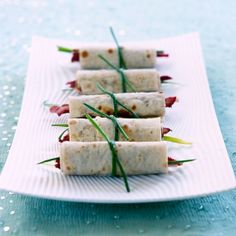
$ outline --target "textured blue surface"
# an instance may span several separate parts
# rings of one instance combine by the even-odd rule
[[[153,39],[195,31],[200,32],[210,86],[218,118],[231,161],[236,173],[236,112],[235,108],[236,100],[235,90],[236,86],[236,62],[235,58],[236,54],[236,16],[235,12],[236,4],[235,0],[222,1],[218,0],[198,1],[190,0],[168,1],[162,0],[128,1],[123,0],[117,1],[65,1],[61,0],[41,1],[2,1],[0,3],[0,102],[1,106],[0,115],[0,170],[3,167],[12,141],[17,122],[21,104],[29,55],[29,49],[32,35],[39,35],[56,38],[72,39],[84,41],[88,40],[107,41],[111,39],[107,29],[109,25],[113,26],[121,40],[136,40]],[[72,203],[37,199],[23,196],[9,192],[0,191],[0,234],[31,235],[125,235],[180,235],[236,235],[236,190],[202,198],[176,202],[148,204],[112,205]]]

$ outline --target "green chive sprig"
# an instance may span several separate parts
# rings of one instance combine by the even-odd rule
[[[180,165],[187,162],[191,162],[197,160],[195,159],[187,159],[183,160],[168,160],[168,165]]]
[[[120,75],[121,80],[122,84],[122,92],[126,93],[127,92],[127,88],[126,86],[130,87],[129,88],[132,92],[136,92],[135,88],[133,86],[129,81],[122,68],[119,68],[114,65],[107,60],[106,58],[99,54],[98,57],[102,60],[113,69],[117,71]]]
[[[73,49],[68,48],[60,46],[57,46],[58,50],[59,51],[63,52],[72,53],[73,51]]]
[[[110,32],[117,47],[118,54],[119,64],[119,68],[127,69],[127,67],[123,57],[122,50],[122,49],[119,44],[116,36],[115,35],[114,31],[113,31],[112,27],[109,27]]]
[[[65,133],[69,131],[68,126],[69,128],[68,124],[63,124],[65,123],[61,124],[53,124],[50,126],[57,127],[64,127],[68,128],[66,129],[59,135],[58,140],[60,141]]]
[[[193,143],[183,140],[182,139],[169,136],[164,135],[162,139],[165,141],[176,143],[181,144],[190,145]]]
[[[69,131],[69,129],[66,129],[59,135],[58,140],[60,141],[65,133]]]
[[[36,164],[44,164],[49,162],[56,161],[60,160],[60,157],[56,157],[52,158],[42,161]]]
[[[68,124],[63,123],[61,124],[53,124],[50,126],[57,127],[68,127]]]
[[[128,179],[123,167],[119,160],[116,148],[116,146],[115,142],[109,139],[109,138],[103,129],[99,126],[95,120],[93,120],[91,116],[87,114],[86,113],[86,117],[91,123],[100,133],[107,142],[111,151],[112,155],[112,176],[117,176],[116,171],[117,173],[117,167],[115,166],[118,166],[120,170],[121,174],[121,175],[123,178],[124,182],[127,192],[130,192],[129,184],[128,183]]]
[[[98,89],[99,89],[104,93],[108,95],[112,98],[114,106],[114,116],[116,116],[117,118],[118,114],[118,105],[122,107],[126,110],[135,118],[139,118],[139,115],[138,114],[134,112],[126,106],[118,101],[115,95],[115,94],[112,93],[103,88],[100,84],[97,84]]]
[[[86,103],[83,104],[92,111],[99,115],[99,116],[104,117],[111,120],[113,123],[115,127],[115,141],[119,141],[119,135],[118,131],[120,131],[120,132],[128,142],[129,138],[128,136],[119,123],[116,117],[112,115],[108,115],[102,112],[97,109]]]

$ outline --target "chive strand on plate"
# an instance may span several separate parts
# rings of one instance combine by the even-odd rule
[[[180,138],[173,137],[171,136],[167,136],[165,135],[161,138],[165,141],[181,144],[190,145],[193,143],[180,139]]]

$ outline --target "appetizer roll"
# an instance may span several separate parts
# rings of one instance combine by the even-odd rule
[[[146,118],[147,117],[160,117],[164,116],[165,112],[165,108],[166,104],[164,96],[162,93],[154,92],[148,93],[126,93],[116,94],[116,97],[119,102],[134,112],[140,117]],[[103,112],[104,113],[109,115],[114,113],[113,101],[110,96],[106,95],[83,95],[79,96],[75,96],[69,97],[69,110],[71,118],[75,118],[84,117],[86,113],[96,117],[97,114],[85,106],[84,107],[84,102],[95,108]],[[118,108],[118,115],[121,117],[133,117],[129,112],[119,105]]]
[[[112,156],[111,151],[107,142],[64,142],[61,146],[60,165],[61,171],[66,175],[111,175],[112,169]],[[147,174],[166,173],[168,170],[167,145],[163,142],[116,142],[116,148],[118,157],[127,175]],[[117,174],[120,175],[119,169],[117,169]]]
[[[122,82],[121,75],[117,71],[113,70],[79,70],[76,75],[75,89],[82,94],[88,95],[99,94],[104,93],[98,89],[97,84],[99,84],[105,89],[111,92],[116,93],[120,93],[124,92],[122,89]],[[151,92],[160,91],[160,78],[159,74],[156,69],[133,69],[131,70],[124,70],[124,73],[128,81],[132,86],[136,92]],[[126,86],[128,92],[132,92],[132,89],[128,86]]]
[[[80,48],[79,52],[80,64],[82,69],[111,69],[109,65],[99,58],[98,55],[105,57],[110,63],[119,68],[119,60],[118,51],[116,47],[112,45],[113,46],[105,45],[99,45],[97,46],[84,46]],[[143,68],[154,68],[156,64],[156,49],[148,47],[122,47],[122,53],[127,69],[138,68],[136,69]]]
[[[161,141],[162,135],[162,129],[161,122],[160,118],[135,119],[118,118],[117,120],[121,126],[128,136],[130,141]],[[90,142],[93,141],[103,141],[104,138],[91,123],[86,119],[68,119],[69,131],[69,140],[72,141]],[[97,117],[94,119],[98,125],[102,128],[110,139],[113,140],[115,139],[115,131],[114,124],[111,120],[106,118]],[[119,141],[126,141],[123,135],[119,133]]]

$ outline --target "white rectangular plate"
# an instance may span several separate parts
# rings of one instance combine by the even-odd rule
[[[157,68],[163,74],[171,75],[174,79],[175,84],[162,85],[166,95],[177,95],[180,102],[168,110],[164,123],[164,127],[170,127],[173,131],[171,135],[194,142],[191,147],[169,144],[169,156],[179,159],[196,158],[194,162],[186,163],[181,167],[171,168],[168,174],[162,175],[134,176],[129,178],[131,193],[125,191],[122,179],[107,177],[88,177],[64,176],[60,171],[53,168],[45,168],[35,163],[59,155],[59,145],[56,139],[63,129],[59,127],[51,127],[51,123],[60,123],[66,121],[67,116],[61,117],[51,114],[42,104],[44,100],[60,104],[65,102],[70,92],[62,92],[63,85],[68,81],[73,80],[75,72],[78,67],[77,63],[73,64],[69,63],[70,55],[57,52],[56,45],[80,47],[81,43],[45,39],[40,37],[33,38],[30,60],[22,108],[18,125],[12,146],[5,165],[0,177],[0,188],[29,195],[60,200],[109,203],[123,203],[144,202],[165,201],[190,198],[227,190],[235,187],[235,178],[222,137],[215,113],[205,71],[199,38],[198,34],[194,33],[177,37],[143,43],[153,44],[158,49],[163,49],[170,54],[170,58],[159,59]]]

